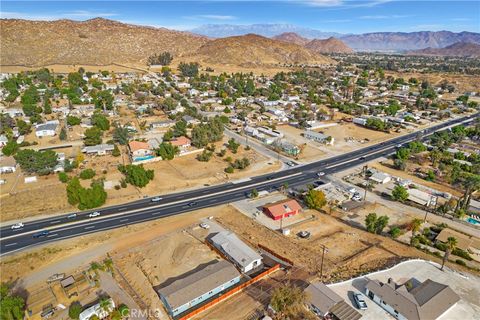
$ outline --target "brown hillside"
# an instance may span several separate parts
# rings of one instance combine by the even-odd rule
[[[448,56],[452,56],[475,57],[480,57],[480,44],[461,42],[456,43],[444,48],[429,48],[411,51],[407,53],[410,55],[425,55]]]
[[[283,64],[330,64],[335,62],[331,59],[315,53],[298,45],[271,39],[262,36],[251,34],[241,36],[236,36],[218,39],[209,42],[203,45],[197,52],[197,58],[201,61],[207,63],[230,65],[235,65],[247,67],[252,67]]]
[[[320,53],[353,53],[354,51],[342,41],[333,37],[323,40],[319,39],[315,39],[306,44],[305,47],[315,52]]]
[[[169,51],[176,57],[194,52],[201,46],[209,40],[205,37],[166,29],[131,25],[105,19],[98,18],[80,22],[68,20],[46,21],[33,21],[13,19],[0,19],[1,50],[0,65],[31,65],[38,66],[52,64],[82,64],[103,65],[113,63],[145,63],[146,59],[154,53]]]
[[[305,46],[310,40],[301,36],[296,33],[292,32],[287,32],[283,33],[273,37],[273,39],[282,41],[292,43],[303,46]]]

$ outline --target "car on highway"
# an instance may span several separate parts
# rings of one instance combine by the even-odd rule
[[[363,296],[361,293],[354,293],[353,296],[355,303],[358,309],[365,310],[367,309],[367,305]]]
[[[16,223],[11,226],[12,231],[13,230],[20,229],[24,227],[24,224],[21,222],[17,223]]]
[[[151,199],[151,202],[158,202],[162,200],[164,198],[160,197],[155,197]]]
[[[100,216],[100,212],[96,211],[91,213],[87,216],[90,218],[93,218],[99,216]]]
[[[204,229],[208,229],[211,227],[206,223],[201,223],[199,226]]]
[[[267,180],[271,180],[275,178],[272,176],[267,176],[266,178]]]
[[[317,175],[319,177],[326,175],[325,174],[325,172],[318,172]]]
[[[48,236],[50,232],[48,230],[44,230],[33,234],[33,238],[39,238]]]
[[[74,219],[78,216],[77,215],[76,213],[72,213],[74,214],[70,214],[65,218],[70,219]]]
[[[361,160],[365,160],[365,158],[366,157],[362,156],[358,159]]]
[[[198,203],[195,201],[193,201],[187,204],[189,205],[187,206],[191,207],[196,206]]]

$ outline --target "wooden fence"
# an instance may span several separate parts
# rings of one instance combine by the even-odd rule
[[[270,249],[266,247],[261,244],[258,244],[258,247],[269,253],[279,259],[286,262],[292,266],[294,265],[293,261],[290,260],[290,259],[283,257],[278,254],[274,252]]]
[[[177,320],[186,320],[212,307],[220,302],[225,300],[235,294],[242,291],[242,290],[266,276],[276,271],[280,268],[280,264],[276,264],[276,265],[260,274],[253,278],[243,283],[218,297],[204,305]]]

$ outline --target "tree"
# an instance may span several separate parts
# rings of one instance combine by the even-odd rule
[[[412,236],[415,236],[419,231],[420,230],[423,223],[424,222],[420,219],[416,218],[412,220],[410,224],[410,228],[412,232]]]
[[[25,149],[17,152],[17,153],[14,157],[18,164],[19,164],[23,171],[30,174],[32,173],[36,173],[40,175],[45,175],[51,173],[55,167],[58,163],[57,155],[54,151],[50,150],[44,151],[37,151],[29,149]]]
[[[202,148],[206,146],[210,143],[216,142],[221,140],[223,136],[224,126],[219,117],[210,120],[206,123],[202,123],[196,126],[192,130],[191,136],[192,145],[198,148]]]
[[[385,215],[384,216],[380,216],[376,221],[375,226],[375,232],[376,234],[380,234],[382,233],[384,228],[387,226],[389,219],[389,217]]]
[[[79,175],[80,179],[85,180],[93,178],[96,174],[95,170],[89,168],[89,169],[82,170]]]
[[[389,232],[391,237],[394,239],[398,238],[402,233],[402,230],[398,227],[394,227],[392,228],[391,228]]]
[[[69,179],[68,175],[64,172],[59,172],[58,174],[59,180],[63,183],[67,183]]]
[[[154,170],[145,170],[143,165],[119,165],[118,168],[120,172],[124,174],[126,178],[125,177],[126,182],[141,188],[146,186],[154,177]]]
[[[202,153],[197,155],[196,158],[199,161],[204,162],[208,162],[211,158],[213,156],[213,152],[205,150],[204,149]]]
[[[102,143],[102,136],[103,134],[101,129],[97,127],[94,127],[87,129],[84,134],[84,144],[87,146],[92,146],[97,145]]]
[[[62,127],[60,131],[59,138],[59,139],[63,141],[67,139],[67,132],[65,127]]]
[[[159,146],[155,151],[155,152],[158,156],[162,157],[163,160],[172,160],[179,153],[179,149],[178,146],[175,146],[170,143],[162,142]]]
[[[82,307],[80,303],[77,301],[73,302],[72,303],[69,307],[68,313],[70,318],[75,320],[79,319],[79,316],[82,311]]]
[[[11,289],[7,283],[2,283],[0,287],[0,319],[5,320],[23,320],[24,316],[25,300],[20,296],[12,294]]]
[[[454,237],[448,237],[446,243],[446,248],[442,261],[442,265],[441,269],[443,272],[444,265],[452,251],[455,249],[458,243],[457,239]]]
[[[319,210],[327,203],[325,195],[322,191],[318,190],[310,189],[306,194],[304,197],[304,200],[308,207],[308,208],[312,209]]]
[[[111,306],[112,308],[111,300],[107,298],[102,298],[99,303],[101,309],[107,312],[110,312]]]
[[[392,191],[392,198],[397,201],[402,202],[406,201],[407,200],[409,195],[408,190],[404,187],[400,185],[396,185]]]
[[[112,152],[112,156],[117,157],[119,157],[121,154],[120,150],[116,144],[115,143],[114,148]]]
[[[254,190],[253,188],[250,194],[250,197],[253,198],[257,198],[259,195],[258,191],[256,191],[258,190],[254,188]]]
[[[191,62],[193,63],[188,63],[180,62],[179,66],[178,67],[183,76],[190,77],[194,77],[198,75],[199,69],[199,64],[197,63]]]
[[[464,192],[462,196],[459,200],[457,204],[455,212],[456,211],[463,210],[467,211],[470,204],[471,198],[473,193],[479,190],[480,190],[480,175],[478,174],[474,174],[468,173],[464,175],[464,179],[462,183],[464,190]]]
[[[77,117],[73,116],[67,116],[67,123],[69,126],[80,125],[81,121],[81,119]]]
[[[113,108],[113,104],[114,98],[110,91],[106,90],[104,90],[97,92],[93,97],[93,101],[95,105],[96,108],[104,110],[112,110]]]
[[[369,213],[366,217],[365,222],[367,231],[373,233],[375,233],[375,226],[377,219],[377,214],[375,213]]]
[[[44,100],[43,109],[43,113],[46,114],[51,114],[52,112],[51,104],[50,99],[46,98]]]
[[[20,135],[25,135],[31,132],[31,125],[24,121],[20,119],[17,119],[16,124],[18,131]]]
[[[18,151],[19,147],[15,140],[9,140],[6,144],[2,149],[2,153],[6,156],[10,156],[15,154]]]
[[[78,178],[79,177],[73,177],[68,183],[66,188],[67,190],[67,196],[68,202],[72,205],[78,205],[79,210],[83,210],[95,208],[101,206],[106,202],[107,194],[104,189],[102,181],[92,181],[90,188],[86,188],[82,187]]]
[[[117,125],[116,126],[113,132],[113,140],[121,145],[127,145],[130,139],[131,135],[130,131],[128,128]]]
[[[160,65],[165,66],[170,64],[173,59],[173,57],[170,52],[166,52],[166,51],[159,54],[155,54],[149,57],[147,61],[147,64],[150,65]]]
[[[275,311],[281,319],[296,319],[302,311],[304,307],[306,296],[306,294],[304,290],[296,286],[290,284],[286,284],[279,287],[274,290],[271,297],[270,304]]]
[[[231,138],[228,140],[227,147],[230,151],[231,150],[232,153],[236,154],[240,145],[240,144],[236,142],[237,141],[233,138]]]
[[[91,119],[92,125],[96,126],[97,127],[103,131],[106,131],[110,129],[110,123],[107,117],[101,113],[99,112],[95,112],[92,117]]]

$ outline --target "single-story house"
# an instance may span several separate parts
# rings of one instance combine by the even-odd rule
[[[384,184],[390,182],[391,180],[391,176],[385,173],[381,172],[376,172],[371,176],[369,178],[370,180],[380,184]]]
[[[334,138],[330,136],[318,132],[306,130],[303,135],[307,139],[312,140],[317,142],[320,143],[328,145],[333,145],[334,143]]]
[[[109,304],[108,311],[106,310],[98,303],[82,311],[79,316],[79,320],[88,320],[94,315],[101,319],[107,318],[109,316],[109,312],[113,311],[115,307],[115,304],[112,298],[109,299]]]
[[[175,125],[175,121],[171,120],[165,120],[163,121],[159,121],[150,123],[150,129],[163,128],[168,128]]]
[[[112,152],[114,149],[114,145],[112,144],[98,144],[100,145],[91,146],[87,146],[82,149],[82,152],[88,154],[105,155],[109,152]]]
[[[137,157],[146,156],[151,154],[151,150],[149,144],[145,142],[137,141],[130,141],[128,145],[132,157]]]
[[[225,255],[228,259],[238,267],[242,272],[246,273],[259,267],[262,263],[262,257],[256,251],[251,248],[237,237],[233,232],[229,231],[221,231],[209,239],[212,245]]]
[[[54,136],[56,135],[56,130],[58,126],[58,121],[50,121],[52,122],[48,122],[41,124],[39,124],[35,126],[35,133],[37,137]]]
[[[183,136],[175,138],[171,141],[170,141],[172,145],[180,147],[185,149],[191,146],[191,140],[188,138]]]
[[[418,320],[425,319],[433,320],[438,318],[457,304],[460,299],[456,293],[448,286],[428,279],[422,283],[413,278],[401,285],[397,284],[389,277],[387,284],[376,280],[368,280],[366,287],[366,295],[392,315],[398,319]]]
[[[301,207],[296,200],[292,199],[286,199],[288,200],[283,200],[268,204],[263,207],[263,211],[274,220],[278,220],[289,217],[295,215],[299,213],[301,209]]]
[[[305,290],[307,295],[306,302],[308,308],[316,315],[322,318],[330,319],[330,318],[342,320],[358,320],[363,316],[351,306],[345,302],[345,300],[338,295],[324,284],[320,282],[316,282],[310,284]]]
[[[203,302],[229,288],[233,286],[240,281],[241,275],[235,267],[227,261],[223,260],[208,265],[202,269],[189,274],[157,290],[158,293],[169,314],[174,317]]]

